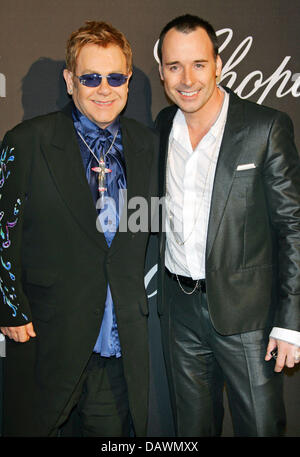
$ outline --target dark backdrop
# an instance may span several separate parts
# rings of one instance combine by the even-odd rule
[[[300,0],[247,0],[145,0],[29,0],[10,0],[10,2],[0,1],[0,139],[9,128],[25,119],[61,108],[68,100],[61,73],[64,63],[65,44],[68,36],[86,20],[107,20],[124,32],[132,45],[134,56],[134,72],[130,85],[130,94],[125,114],[141,121],[147,125],[151,125],[156,115],[167,103],[158,74],[158,69],[153,50],[161,28],[173,17],[186,13],[197,14],[209,20],[218,32],[223,63],[222,83],[230,87],[242,97],[285,111],[291,116],[295,126],[296,141],[299,151],[300,143],[299,123],[300,119],[299,97],[300,93],[300,57],[299,40]],[[150,304],[151,393],[150,400],[149,436],[173,436],[173,428],[160,341],[159,324],[156,312],[156,239],[151,237],[146,264],[145,277]],[[285,382],[285,395],[288,421],[287,436],[300,436],[299,369],[286,371]],[[233,436],[227,402],[223,436]]]

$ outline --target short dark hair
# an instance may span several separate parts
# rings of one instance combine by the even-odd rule
[[[215,58],[217,57],[219,48],[218,41],[215,30],[211,24],[207,21],[197,16],[187,14],[175,18],[168,23],[166,25],[162,30],[159,37],[159,41],[157,50],[159,59],[162,64],[162,47],[165,36],[170,29],[174,28],[179,31],[183,33],[189,33],[193,31],[197,28],[203,28],[207,33],[211,41],[213,46],[213,50]]]

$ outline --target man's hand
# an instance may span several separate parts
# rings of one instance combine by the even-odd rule
[[[290,368],[294,367],[294,365],[300,362],[300,348],[292,344],[279,340],[270,337],[266,353],[265,360],[268,361],[272,359],[271,352],[277,348],[278,354],[277,353],[276,363],[274,371],[279,372],[286,366]]]
[[[12,339],[17,342],[27,342],[30,338],[31,337],[35,337],[36,335],[32,323],[28,323],[28,324],[22,326],[10,327],[0,327],[1,332],[6,336],[11,339]]]

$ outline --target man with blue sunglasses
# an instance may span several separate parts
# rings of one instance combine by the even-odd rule
[[[125,207],[127,199],[140,197],[149,203],[152,196],[156,196],[156,137],[149,129],[137,122],[119,115],[127,103],[128,86],[132,71],[132,55],[130,46],[124,35],[109,24],[102,22],[89,22],[72,34],[68,42],[64,78],[72,101],[64,110],[24,122],[7,133],[2,144],[1,165],[4,179],[1,185],[1,289],[0,327],[7,340],[5,366],[3,435],[8,436],[56,436],[71,415],[74,420],[78,436],[145,436],[147,423],[148,375],[147,300],[144,285],[144,263],[149,230],[132,232],[127,223],[133,211]]]

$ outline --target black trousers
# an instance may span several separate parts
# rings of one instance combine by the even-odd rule
[[[283,374],[274,372],[274,360],[267,362],[264,359],[268,341],[269,329],[261,330],[228,336],[223,336],[216,332],[210,318],[205,293],[197,292],[190,295],[184,294],[175,281],[167,276],[166,281],[166,309],[162,319],[163,342],[177,436],[188,437],[217,436],[221,435],[224,410],[223,405],[223,390],[226,385],[235,436],[280,436],[284,433],[285,423],[285,410],[283,402]]]
[[[125,437],[130,436],[131,430],[131,417],[129,407],[127,388],[123,370],[122,358],[108,358],[102,357],[98,354],[93,353],[88,363],[74,392],[55,426],[51,432],[51,436],[69,436],[94,437]],[[70,417],[73,422],[67,426],[67,433],[62,432],[63,426]]]

